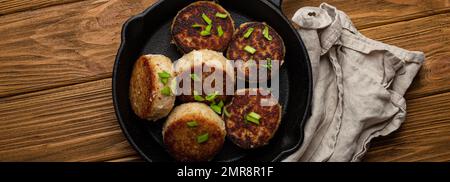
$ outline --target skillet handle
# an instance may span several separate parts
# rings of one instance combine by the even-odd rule
[[[267,0],[274,5],[280,10],[281,10],[282,6],[281,8],[282,4],[282,1],[284,0]]]

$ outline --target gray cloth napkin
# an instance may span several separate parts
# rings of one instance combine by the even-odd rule
[[[300,149],[283,161],[360,161],[368,149],[368,144],[374,137],[387,135],[400,127],[406,116],[406,104],[403,96],[424,61],[424,53],[409,51],[369,39],[358,32],[347,15],[343,12],[330,5],[324,3],[317,7],[305,7],[298,10],[291,20],[300,27],[298,30],[307,48],[312,65],[314,89],[312,107],[312,114],[306,124],[304,140]]]

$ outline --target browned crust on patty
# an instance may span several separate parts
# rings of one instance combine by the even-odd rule
[[[135,112],[138,117],[151,121],[156,121],[168,115],[174,105],[175,99],[175,95],[165,95],[160,92],[171,83],[175,76],[172,63],[170,59],[162,55],[154,55],[150,54],[141,56],[136,62],[133,69],[130,84],[129,93],[130,103],[134,112]],[[158,74],[164,71],[170,74],[167,84],[162,83],[159,78]]]
[[[275,134],[281,121],[281,107],[275,99],[269,95],[264,96],[260,94],[262,90],[258,90],[258,95],[249,95],[248,89],[243,90],[238,90],[232,100],[230,104],[226,105],[225,108],[230,115],[230,116],[223,115],[227,131],[227,137],[238,146],[245,149],[257,148],[266,145]],[[258,125],[246,121],[245,117],[249,112],[254,112],[261,115],[260,124]],[[260,102],[262,98],[269,99],[277,104],[271,106],[262,106]],[[237,94],[245,92],[245,95]]]
[[[206,105],[202,103],[186,103],[178,106],[172,111],[163,127],[163,140],[167,150],[176,160],[188,162],[201,161],[209,161],[220,151],[224,143],[226,134],[225,125],[221,117],[219,116],[211,109]],[[209,138],[206,142],[198,144],[197,137],[206,133],[208,133]],[[198,125],[194,127],[187,126],[187,122],[196,121]]]
[[[226,57],[231,60],[243,60],[245,63],[249,60],[255,60],[257,67],[260,61],[269,59],[274,61],[278,61],[279,66],[283,63],[285,55],[285,46],[283,40],[279,34],[271,27],[265,23],[257,22],[246,22],[248,23],[241,24],[234,34],[231,42],[226,53]],[[271,42],[264,37],[263,31],[267,25],[269,31],[269,35],[272,36]],[[256,53],[252,54],[244,50],[244,47],[248,45],[256,49]],[[250,37],[244,38],[245,34],[249,28],[255,28]],[[248,80],[249,73],[248,69],[243,68],[239,71],[245,71],[245,79]],[[270,78],[270,71],[268,71],[269,76]]]
[[[194,71],[195,67],[191,67],[191,71],[186,71],[177,76],[177,78],[191,79],[191,88],[192,91],[190,95],[181,94],[178,97],[179,100],[184,103],[191,102],[198,102],[194,99],[194,95],[193,93],[195,89],[194,88],[194,84],[204,85],[205,83],[205,79],[207,78],[215,72],[215,68],[211,66],[211,71],[208,72],[204,71],[202,72],[202,76],[198,75],[199,79],[201,76],[202,80],[193,81],[190,76],[190,74],[195,72]],[[224,70],[220,70],[222,71],[223,78],[222,76],[223,81],[222,86],[222,91],[218,90],[215,91],[221,91],[219,92],[223,94],[218,94],[214,102],[218,102],[222,101],[226,102],[230,100],[231,99],[231,95],[226,95],[226,89],[227,84],[226,82],[227,76],[231,81],[231,76],[227,74]],[[204,98],[208,95],[208,92],[207,94],[203,88],[202,92],[198,91],[196,92]],[[211,84],[211,88],[214,88],[216,83],[214,80]],[[180,82],[180,88],[184,87],[183,86],[183,82]],[[211,103],[205,100],[205,101],[202,102],[207,104]],[[202,68],[204,66],[204,62],[203,64]],[[234,88],[234,83],[233,86]]]
[[[234,31],[234,22],[230,14],[222,7],[214,2],[204,1],[199,1],[189,5],[180,11],[179,11],[172,24],[171,28],[172,38],[179,49],[184,53],[188,53],[194,50],[207,49],[224,52],[232,38]],[[192,25],[197,23],[206,27],[207,23],[202,18],[202,13],[205,13],[212,21],[211,35],[207,36],[201,36],[200,33],[204,28],[193,28]],[[218,12],[229,15],[225,19],[219,18],[214,15]],[[219,37],[217,29],[218,25],[222,27],[224,33],[222,37]]]
[[[208,120],[203,117],[199,116],[191,116],[193,115],[182,118],[181,120],[175,121],[172,125],[168,126],[165,132],[164,137],[164,142],[168,150],[176,160],[189,162],[190,161],[208,161],[212,159],[221,149],[225,139],[225,134],[215,123]],[[197,136],[204,134],[204,133],[208,133],[209,139],[204,143],[197,143]],[[189,127],[186,123],[195,120],[199,125],[196,127]]]
[[[157,77],[156,79],[152,73],[151,75],[151,68],[149,63],[146,57],[142,56],[137,61],[134,66],[131,77],[130,86],[130,99],[133,110],[137,116],[145,120],[150,113],[154,101],[156,94],[152,93],[155,92]]]

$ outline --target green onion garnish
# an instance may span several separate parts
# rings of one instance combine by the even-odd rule
[[[211,35],[211,32],[209,31],[204,30],[200,32],[200,35],[203,36],[207,36]]]
[[[195,81],[200,81],[200,78],[196,75],[198,74],[192,73],[194,74],[190,74],[191,79]]]
[[[170,77],[171,76],[170,73],[169,73],[165,71],[158,73],[160,80],[164,85],[167,84],[168,80]]]
[[[209,25],[211,25],[212,21],[207,15],[203,13],[202,16],[203,20]]]
[[[208,133],[207,133],[197,136],[197,143],[200,143],[198,144],[206,142],[209,138],[209,137]]]
[[[220,92],[216,91],[213,93],[208,94],[205,98],[206,100],[211,102],[212,100],[213,102],[219,93]]]
[[[211,35],[211,31],[212,25],[208,25],[208,27],[207,25],[204,31],[203,29],[200,33],[201,36],[207,36]]]
[[[222,108],[224,105],[223,101],[221,100],[218,105],[218,106]]]
[[[252,47],[247,45],[247,46],[244,47],[244,50],[251,54],[254,54],[256,51],[256,49]]]
[[[246,121],[252,122],[253,123],[259,125],[260,123],[261,116],[258,114],[254,112],[251,112],[245,116]]]
[[[168,78],[160,78],[160,80],[165,86],[167,84],[168,80]]]
[[[221,100],[218,104],[214,103],[214,102],[210,105],[211,109],[217,113],[217,114],[221,114],[222,113],[222,109],[224,105],[223,101]]]
[[[211,32],[212,26],[211,24],[210,24],[206,26],[205,31]]]
[[[254,118],[250,117],[247,115],[245,119],[246,119],[246,121],[259,125],[260,124],[259,120]]]
[[[187,125],[190,127],[197,127],[198,125],[197,121],[193,120],[194,121],[187,122]]]
[[[170,87],[167,86],[165,87],[161,90],[161,94],[165,95],[166,96],[170,96],[171,95],[171,91]]]
[[[249,38],[254,30],[254,28],[249,28],[245,34],[244,33],[244,38]]]
[[[260,115],[254,112],[250,112],[248,115],[248,116],[258,120],[262,117]]]
[[[226,110],[228,109],[224,108],[223,111],[226,117],[230,117],[232,115]]]
[[[222,27],[220,26],[217,27],[217,32],[219,37],[222,37],[224,33]]]
[[[194,96],[194,100],[200,102],[204,101],[205,100],[198,92],[194,90],[193,92]]]
[[[221,114],[222,112],[222,108],[217,105],[213,104],[211,104],[210,107],[212,110],[218,114]]]
[[[266,25],[263,31],[263,34],[266,39],[270,41],[272,40],[272,35],[271,37],[269,33],[269,29]]]
[[[204,26],[196,23],[191,26],[194,28],[200,28]]]
[[[169,75],[171,74],[165,71],[158,73],[159,77],[162,78],[170,78],[171,75]]]
[[[272,67],[272,62],[270,58],[268,58],[266,59],[267,63],[263,65],[262,66],[268,69],[271,69]]]
[[[217,17],[222,18],[227,18],[228,15],[227,14],[223,14],[218,12],[214,15]]]

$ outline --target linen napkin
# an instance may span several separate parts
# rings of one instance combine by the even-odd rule
[[[328,4],[324,3],[317,7],[305,7],[298,10],[291,20],[299,26],[298,30],[307,48],[313,71],[313,91],[312,114],[305,126],[305,134],[303,143],[299,150],[285,159],[284,161],[361,161],[368,148],[369,143],[374,137],[387,135],[399,128],[406,118],[406,104],[403,96],[420,68],[424,60],[424,54],[420,52],[409,51],[366,38],[356,30],[349,17],[343,12]]]

